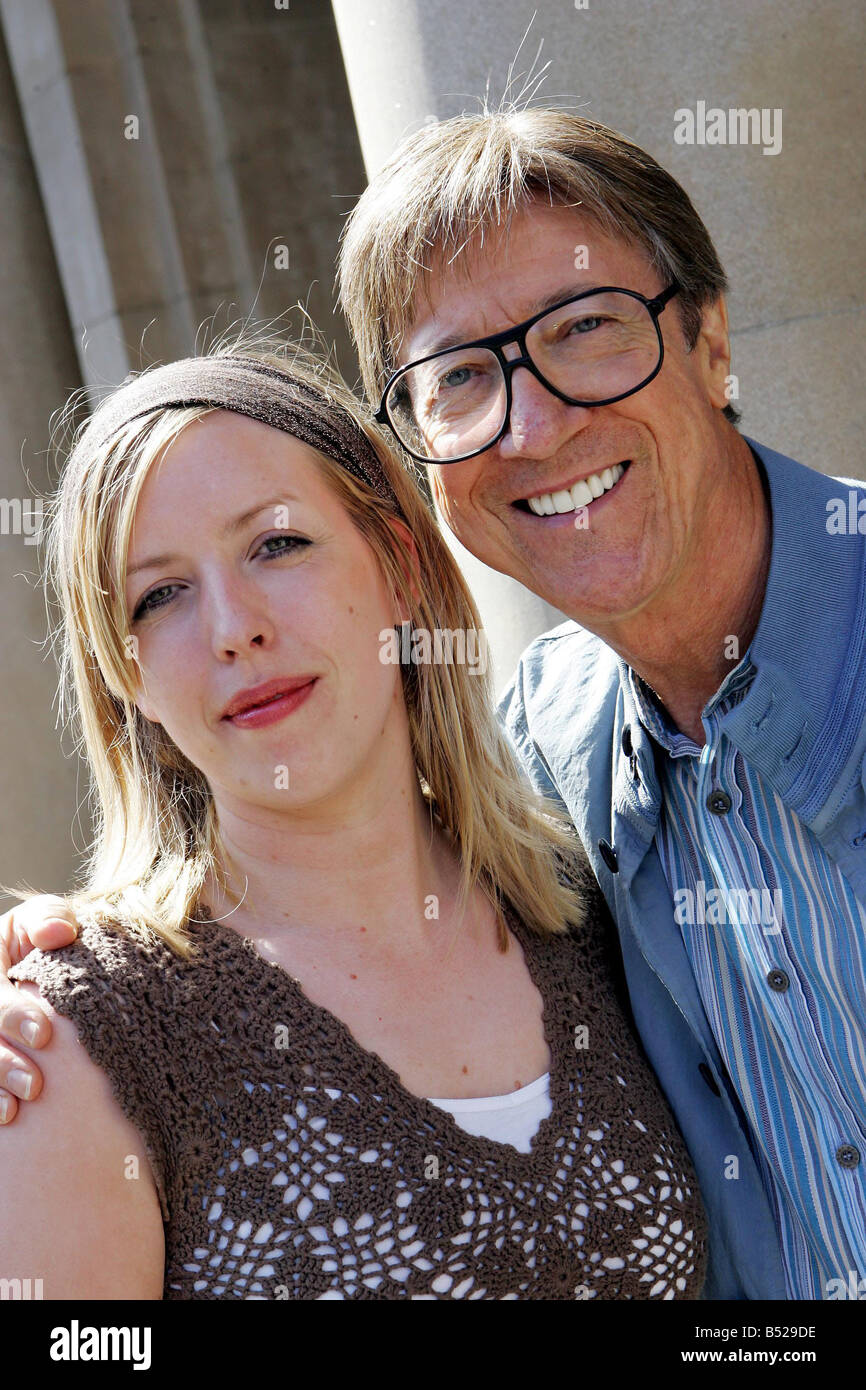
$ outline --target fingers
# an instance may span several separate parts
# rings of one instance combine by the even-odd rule
[[[18,1100],[33,1100],[37,1098],[42,1088],[42,1076],[34,1064],[25,1057],[4,1047],[0,1047],[0,1123],[9,1123],[14,1118],[18,1108]]]
[[[36,987],[28,982],[17,987],[5,977],[0,977],[0,1124],[10,1124],[17,1113],[19,1100],[35,1100],[41,1092],[43,1084],[42,1073],[29,1054],[20,1047],[33,1048],[44,1046],[52,1037],[52,1023],[42,1008],[43,1002]]]
[[[46,894],[29,899],[13,909],[15,935],[18,941],[19,959],[26,955],[31,947],[47,950],[70,944],[78,935],[78,924],[75,915],[60,896]]]
[[[40,1094],[43,1082],[42,1073],[26,1053],[15,1050],[20,1046],[33,1049],[45,1046],[52,1037],[52,1023],[41,1008],[38,993],[31,985],[15,986],[7,977],[9,969],[27,956],[34,947],[47,950],[68,944],[77,937],[77,921],[61,897],[41,895],[17,906],[0,917],[0,1125],[10,1123],[17,1114],[19,1100],[34,1100]]]
[[[27,1048],[41,1048],[50,1040],[52,1032],[51,1021],[41,1009],[38,1000],[6,978],[0,976],[0,1050],[5,1043],[7,1048],[21,1044]],[[0,1085],[4,1084],[0,1069]]]

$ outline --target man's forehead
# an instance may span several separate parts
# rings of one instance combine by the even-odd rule
[[[494,332],[526,319],[560,301],[604,283],[624,283],[614,272],[622,265],[645,281],[650,262],[644,251],[626,238],[614,235],[576,208],[532,206],[518,213],[506,226],[485,229],[457,250],[434,250],[426,268],[418,275],[398,353],[400,362]],[[623,288],[643,288],[638,284],[624,284]]]

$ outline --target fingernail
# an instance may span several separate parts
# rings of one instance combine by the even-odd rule
[[[0,1123],[5,1123],[7,1118],[9,1103],[9,1098],[3,1095],[0,1099]]]
[[[32,1077],[30,1073],[26,1072],[19,1068],[12,1068],[7,1075],[7,1084],[10,1089],[16,1092],[21,1091],[25,1100],[29,1098],[32,1081]]]
[[[37,1021],[28,1017],[21,1024],[21,1032],[24,1042],[31,1046],[35,1044],[39,1034],[39,1025]]]
[[[46,926],[51,924],[67,926],[72,928],[74,934],[74,938],[77,938],[79,934],[79,928],[77,924],[70,923],[65,919],[57,918],[46,922]]]

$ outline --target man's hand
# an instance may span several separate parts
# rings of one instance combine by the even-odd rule
[[[40,1094],[43,1079],[41,1072],[21,1045],[33,1049],[45,1046],[52,1037],[52,1025],[35,994],[20,990],[7,978],[9,969],[37,947],[45,951],[67,945],[76,938],[78,930],[76,918],[62,898],[49,895],[40,895],[6,912],[0,919],[0,1124],[7,1124],[14,1119],[18,1109],[18,1098],[33,1100]]]

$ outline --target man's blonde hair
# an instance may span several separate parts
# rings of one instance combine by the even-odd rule
[[[605,233],[626,241],[643,251],[665,285],[675,279],[682,288],[675,300],[688,350],[697,342],[702,310],[727,290],[726,276],[708,232],[683,188],[645,151],[609,127],[562,110],[546,108],[508,109],[464,115],[426,126],[405,140],[366,189],[347,221],[341,241],[338,276],[340,299],[357,347],[365,390],[376,405],[389,375],[395,370],[401,341],[417,310],[418,294],[427,290],[432,265],[458,265],[465,246],[509,224],[514,213],[532,199],[574,208]],[[740,417],[729,405],[724,412],[733,423]]]
[[[223,883],[219,826],[208,782],[163,729],[138,711],[124,590],[128,549],[137,501],[150,470],[183,429],[208,413],[208,407],[159,408],[129,422],[103,444],[82,448],[82,430],[49,510],[47,572],[60,612],[53,634],[60,665],[61,718],[70,716],[90,766],[96,834],[80,886],[67,899],[78,915],[110,926],[151,928],[183,956],[191,954],[186,919],[198,915],[199,896],[212,870]],[[414,759],[421,790],[450,840],[461,865],[461,897],[478,884],[498,910],[506,898],[531,929],[558,933],[583,921],[586,862],[572,827],[559,809],[536,794],[521,776],[494,713],[490,674],[467,663],[426,661],[401,668]],[[413,630],[481,633],[480,621],[471,594],[414,479],[343,381],[320,360],[293,344],[281,351],[249,334],[217,353],[258,358],[310,387],[310,412],[345,411],[373,444],[398,504],[381,497],[332,459],[316,451],[318,466],[374,554],[394,600],[408,612]],[[391,523],[402,514],[417,547],[420,583],[412,583],[412,558]],[[500,948],[508,938],[500,912]],[[28,898],[32,889],[3,889]]]

